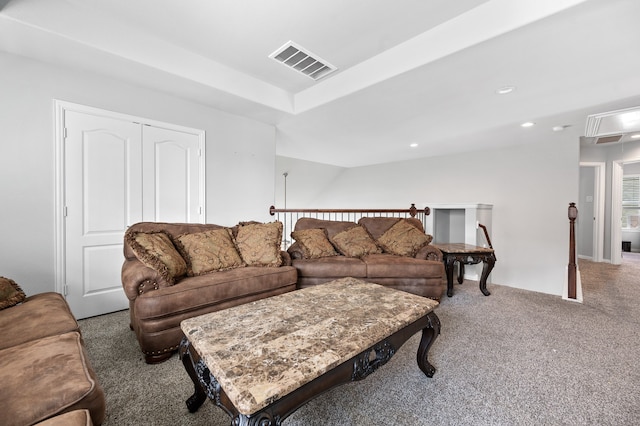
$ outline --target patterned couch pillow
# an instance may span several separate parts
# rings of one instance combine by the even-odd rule
[[[405,220],[400,220],[380,236],[377,240],[378,245],[386,252],[396,255],[414,257],[420,248],[430,243],[432,239],[431,235],[426,234]]]
[[[18,304],[22,302],[27,298],[25,294],[20,287],[16,282],[8,278],[0,277],[0,310],[11,307]]]
[[[283,228],[283,224],[279,221],[268,223],[240,223],[237,229],[237,233],[235,241],[243,261],[249,266],[255,266],[278,267],[282,265],[283,261],[280,253]]]
[[[376,244],[370,235],[362,226],[356,225],[356,226],[340,232],[330,238],[331,243],[337,248],[340,253],[348,257],[361,257],[368,254],[381,253],[382,251]]]
[[[185,260],[178,252],[171,239],[166,233],[161,231],[157,232],[127,232],[125,239],[138,259],[146,266],[155,270],[171,285],[175,284],[175,279],[185,275],[187,272],[187,266]]]
[[[183,234],[177,237],[177,245],[179,250],[187,261],[187,274],[190,276],[196,276],[218,271],[233,269],[245,266],[233,242],[231,230],[227,228],[222,228],[195,233],[191,233]]]
[[[314,228],[291,232],[291,237],[299,243],[305,259],[311,259],[334,256],[338,255],[328,238],[326,229]]]

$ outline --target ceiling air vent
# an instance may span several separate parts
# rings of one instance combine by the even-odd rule
[[[337,70],[337,68],[326,61],[307,51],[291,41],[290,41],[268,56],[279,62],[315,80],[318,80]]]
[[[597,137],[595,141],[595,144],[601,144],[614,143],[620,141],[620,139],[624,136],[621,134],[617,134],[619,135],[613,135],[607,136]]]

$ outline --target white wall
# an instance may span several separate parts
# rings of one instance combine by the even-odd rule
[[[275,127],[213,109],[158,92],[144,89],[92,74],[69,70],[0,52],[0,196],[3,204],[0,210],[0,275],[12,278],[21,285],[27,294],[54,290],[54,149],[53,98],[147,118],[205,130],[207,147],[207,222],[232,226],[242,220],[272,220],[267,211],[274,198],[273,182],[275,147]]]
[[[373,166],[345,169],[336,175],[334,167],[328,167],[324,182],[320,166],[313,167],[313,175],[305,178],[315,183],[302,190],[288,190],[288,204],[295,207],[356,208],[408,208],[412,202],[420,208],[430,204],[453,203],[493,203],[492,242],[496,250],[497,264],[491,275],[493,283],[558,295],[562,295],[566,280],[566,269],[569,258],[569,225],[567,210],[570,202],[575,202],[578,194],[579,158],[579,134],[572,130],[551,140],[504,149],[414,160]],[[277,157],[276,175],[294,167],[295,160]],[[290,188],[296,177],[292,172],[287,180]],[[281,194],[281,185],[276,185],[276,193]],[[306,163],[300,163],[300,169],[308,169]],[[308,190],[319,191],[314,197]]]

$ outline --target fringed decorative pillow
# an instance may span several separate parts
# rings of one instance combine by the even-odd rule
[[[177,237],[176,242],[178,248],[187,261],[187,274],[190,276],[202,275],[216,271],[229,270],[245,266],[233,242],[231,230],[228,228],[218,228],[220,229],[211,230],[195,233],[184,234]]]
[[[236,245],[244,262],[249,266],[255,266],[278,267],[282,265],[283,261],[280,254],[283,228],[283,224],[279,221],[268,223],[240,223],[237,228]]]
[[[0,310],[14,306],[22,302],[27,298],[25,294],[20,287],[16,282],[8,278],[0,277]]]
[[[322,228],[314,228],[291,232],[291,237],[296,240],[299,244],[305,259],[311,259],[334,256],[338,255],[338,254],[328,238],[326,229]]]
[[[362,226],[356,225],[356,226],[340,232],[330,238],[331,243],[336,247],[339,252],[348,257],[361,257],[370,254],[381,253],[382,251],[376,244],[370,235]]]
[[[142,232],[127,232],[125,239],[138,259],[146,266],[155,270],[171,285],[175,284],[175,279],[185,275],[187,272],[187,266],[185,260],[176,249],[171,239],[164,231],[146,233]]]
[[[385,252],[396,255],[414,257],[417,252],[424,246],[431,242],[432,236],[426,234],[405,220],[400,220],[380,236],[377,240],[378,245],[383,248]]]

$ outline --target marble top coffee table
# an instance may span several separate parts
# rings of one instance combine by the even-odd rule
[[[180,348],[181,359],[194,384],[195,392],[187,401],[188,410],[195,412],[208,397],[231,416],[231,425],[278,425],[304,403],[332,387],[364,378],[388,361],[406,340],[422,329],[422,337],[417,354],[418,367],[430,378],[436,370],[427,360],[428,350],[440,331],[440,322],[433,310],[439,303],[423,297],[350,278],[338,280],[185,320],[180,324],[185,335]]]

